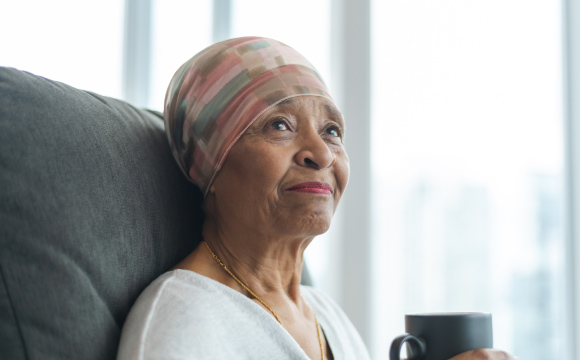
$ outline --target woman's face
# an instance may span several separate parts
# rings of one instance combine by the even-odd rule
[[[284,101],[263,114],[250,126],[231,150],[215,180],[206,199],[208,213],[222,223],[237,226],[249,226],[260,231],[281,235],[314,236],[325,232],[330,225],[331,219],[347,183],[349,174],[349,162],[343,143],[345,126],[342,117],[333,103],[324,97],[314,96],[299,96]]]

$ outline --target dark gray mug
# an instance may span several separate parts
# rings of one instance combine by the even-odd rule
[[[487,313],[427,313],[423,314],[406,314],[405,319],[405,329],[407,333],[400,336],[393,340],[390,351],[390,360],[399,360],[402,344],[407,344],[407,357],[411,360],[446,360],[466,351],[482,348],[493,348],[493,338],[491,314]]]

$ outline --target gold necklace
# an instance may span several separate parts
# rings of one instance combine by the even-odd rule
[[[272,308],[263,300],[258,296],[250,289],[230,271],[227,267],[217,256],[212,250],[209,246],[205,240],[203,240],[205,245],[211,254],[212,256],[221,267],[237,282],[247,291],[270,311],[283,328],[285,328],[278,316]],[[320,328],[317,319],[316,315],[314,312],[315,324],[316,324],[318,340],[321,353],[321,359],[324,360],[324,355],[322,341],[320,333]]]

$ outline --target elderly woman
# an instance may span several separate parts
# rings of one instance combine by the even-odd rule
[[[335,210],[347,184],[349,173],[349,160],[344,146],[345,122],[314,67],[292,48],[271,39],[249,37],[229,40],[210,46],[193,57],[176,72],[167,92],[164,115],[168,137],[174,156],[185,176],[200,188],[204,195],[205,220],[202,232],[204,241],[181,262],[153,282],[141,295],[133,307],[124,327],[119,352],[120,359],[368,359],[369,355],[358,333],[341,309],[327,296],[315,288],[300,285],[304,251],[314,238],[328,230]],[[477,358],[477,354],[495,356],[490,350],[473,354],[465,353],[461,359]]]

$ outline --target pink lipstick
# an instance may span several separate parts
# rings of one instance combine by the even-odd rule
[[[285,190],[292,191],[310,193],[329,195],[332,194],[332,188],[329,184],[317,182],[305,182],[293,186]]]

